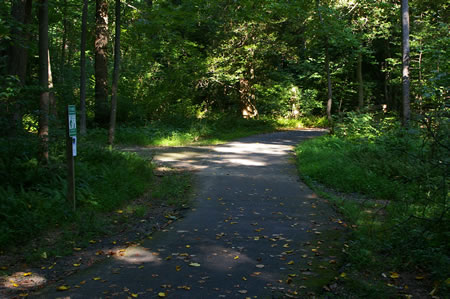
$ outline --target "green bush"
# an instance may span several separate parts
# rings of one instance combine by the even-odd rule
[[[0,247],[5,248],[12,245],[20,244],[39,235],[52,227],[68,225],[82,219],[79,217],[89,211],[96,210],[101,212],[115,209],[143,193],[149,188],[153,177],[151,164],[134,154],[121,152],[94,145],[80,145],[76,165],[77,212],[73,212],[72,204],[66,201],[67,195],[66,170],[64,162],[64,155],[56,156],[45,166],[38,164],[36,160],[25,155],[17,155],[11,162],[6,159],[2,160],[0,171],[3,175],[7,171],[9,179],[2,181],[0,187]]]
[[[450,247],[447,241],[450,234],[450,216],[448,194],[449,131],[447,114],[436,111],[420,118],[407,129],[402,128],[392,119],[369,114],[348,113],[336,126],[336,135],[322,137],[301,143],[297,148],[298,165],[302,176],[342,192],[361,194],[367,198],[381,200],[385,203],[381,205],[371,201],[355,201],[337,202],[346,216],[359,227],[353,236],[354,240],[349,258],[356,264],[376,264],[374,252],[388,259],[391,266],[400,268],[416,264],[428,269],[436,280],[446,280],[450,274]]]

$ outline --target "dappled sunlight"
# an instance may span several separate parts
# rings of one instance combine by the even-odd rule
[[[223,146],[216,146],[214,149],[215,152],[222,153],[246,154],[250,153],[254,153],[276,155],[283,155],[287,152],[291,150],[291,146],[261,143],[249,143],[237,142],[233,142]]]
[[[161,263],[161,259],[158,254],[160,253],[152,252],[146,248],[138,246],[130,247],[126,249],[120,250],[118,254],[114,255],[115,259],[126,262],[130,264],[153,263],[158,265]]]
[[[236,268],[242,266],[248,269],[248,275],[253,276],[257,276],[259,280],[270,281],[274,281],[278,276],[270,272],[265,269],[261,269],[256,267],[259,263],[251,258],[246,254],[232,248],[216,245],[212,245],[210,246],[205,246],[201,247],[203,260],[202,261],[202,265],[212,271],[219,271],[229,273],[233,273]]]
[[[224,160],[232,164],[242,165],[247,166],[266,166],[267,164],[263,162],[257,161],[256,161],[253,159],[243,159],[233,158]]]
[[[3,277],[0,283],[0,285],[4,286],[5,288],[19,290],[23,290],[25,291],[30,289],[34,289],[43,285],[47,282],[47,279],[43,276],[37,273],[27,272],[17,272],[11,275]]]

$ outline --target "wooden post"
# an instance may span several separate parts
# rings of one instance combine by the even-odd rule
[[[68,187],[67,192],[67,199],[69,203],[73,203],[73,208],[75,212],[76,208],[75,187],[75,169],[73,151],[73,139],[70,135],[70,131],[69,110],[69,105],[66,111],[66,118],[67,122],[66,129],[66,147],[67,169],[67,183]]]

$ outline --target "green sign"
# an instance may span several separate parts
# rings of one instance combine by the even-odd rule
[[[76,137],[77,133],[76,126],[76,113],[75,106],[73,105],[68,105],[68,118],[69,132],[69,136],[72,137]]]

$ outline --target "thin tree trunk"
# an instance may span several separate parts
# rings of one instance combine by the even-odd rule
[[[331,116],[332,100],[332,89],[331,76],[330,69],[329,52],[328,43],[328,39],[327,37],[325,44],[325,65],[327,76],[328,100],[327,98],[327,117],[330,124],[332,127],[333,122],[332,115]]]
[[[108,33],[108,7],[107,0],[96,0],[96,27],[95,50],[95,121],[100,125],[105,127],[108,123],[109,114],[108,103],[108,80],[107,55]]]
[[[403,126],[407,127],[409,125],[410,115],[410,80],[409,76],[410,54],[409,31],[410,30],[409,15],[409,7],[408,0],[402,0],[401,4],[402,16],[402,85],[403,119]]]
[[[327,113],[327,118],[332,128],[333,126],[333,122],[331,113],[332,103],[332,90],[331,75],[330,68],[329,49],[329,45],[328,36],[324,36],[325,52],[325,65],[327,80]],[[316,4],[317,10],[322,27],[323,25],[324,27],[324,21],[322,15],[320,11],[320,0],[316,0]]]
[[[363,108],[364,104],[364,93],[363,86],[362,67],[362,52],[358,53],[357,75],[358,85],[358,108],[359,110]]]
[[[422,91],[423,91],[422,72],[422,62],[423,54],[422,50],[420,50],[419,57],[419,64],[418,69],[419,67],[419,76],[418,81],[419,85],[418,98],[419,102],[420,112],[421,114],[423,111],[423,96]]]
[[[111,146],[114,142],[115,133],[117,108],[117,91],[119,78],[120,62],[120,30],[121,23],[120,25],[121,9],[120,0],[116,0],[115,7],[115,35],[114,58],[113,80],[112,85],[111,106],[110,117],[110,121],[108,142]]]
[[[39,81],[41,90],[40,95],[39,131],[40,145],[39,160],[44,164],[48,163],[49,154],[48,149],[49,116],[49,93],[48,89],[49,85],[48,74],[48,0],[40,0],[39,3]]]
[[[53,86],[54,88],[53,81],[50,54],[49,49],[47,54],[48,60],[48,79],[49,99],[49,111],[51,116],[55,119],[57,118],[57,109],[55,95],[53,91]]]
[[[80,134],[85,135],[87,131],[86,124],[86,64],[86,40],[87,24],[88,4],[88,0],[83,0],[82,19],[81,37],[80,50]]]

